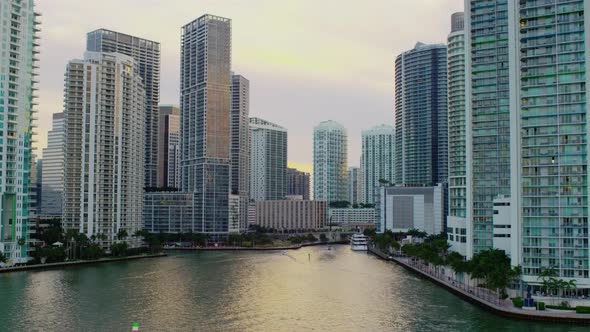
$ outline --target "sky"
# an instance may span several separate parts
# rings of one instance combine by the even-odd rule
[[[394,59],[399,53],[413,48],[417,41],[428,43],[444,43],[450,30],[450,14],[463,10],[463,0],[370,0],[359,2],[336,0],[102,0],[98,1],[64,0],[37,0],[37,10],[41,12],[41,28],[38,141],[39,149],[46,145],[47,131],[51,129],[51,113],[63,112],[63,81],[66,64],[69,60],[82,58],[86,45],[86,33],[101,28],[105,28],[161,42],[161,104],[179,104],[180,27],[206,13],[232,19],[232,70],[250,80],[250,114],[288,128],[288,158],[290,165],[310,172],[313,161],[313,127],[323,120],[335,120],[347,128],[349,166],[359,166],[361,151],[361,131],[382,123],[393,124],[394,96]]]

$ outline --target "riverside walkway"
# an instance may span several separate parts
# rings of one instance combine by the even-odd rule
[[[421,275],[445,288],[466,300],[489,310],[497,314],[504,316],[521,319],[542,321],[563,322],[585,324],[590,323],[590,314],[579,314],[571,312],[548,311],[526,310],[514,307],[510,300],[501,300],[495,292],[479,287],[474,287],[456,280],[450,279],[431,267],[423,263],[411,259],[407,257],[397,257],[387,256],[373,247],[369,247],[369,251],[374,254],[386,260],[390,260],[405,268]]]

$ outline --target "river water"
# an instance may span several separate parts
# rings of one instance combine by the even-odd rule
[[[499,317],[464,301],[445,290],[392,263],[383,261],[366,253],[352,252],[348,246],[341,245],[329,250],[324,247],[310,247],[287,252],[209,252],[171,253],[169,257],[74,267],[67,269],[0,274],[0,331],[130,331],[134,322],[139,323],[139,331],[590,331],[586,327],[561,324],[526,322]]]

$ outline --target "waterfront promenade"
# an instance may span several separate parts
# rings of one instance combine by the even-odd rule
[[[586,324],[590,323],[590,314],[579,314],[571,312],[526,310],[514,307],[510,299],[501,300],[496,293],[480,287],[475,287],[448,277],[437,270],[423,263],[404,256],[387,256],[371,246],[368,251],[384,259],[393,261],[399,265],[420,275],[434,282],[466,300],[489,310],[497,314],[508,317],[530,320],[562,322]]]
[[[95,260],[84,260],[68,261],[52,263],[18,266],[0,268],[0,273],[17,272],[22,271],[47,269],[62,268],[66,267],[84,265],[106,263],[113,262],[134,260],[148,258],[154,258],[167,256],[167,253],[158,253],[154,254],[137,255],[120,257],[107,258],[103,258]]]

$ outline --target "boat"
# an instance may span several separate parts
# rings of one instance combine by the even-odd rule
[[[359,233],[356,233],[352,235],[351,240],[351,249],[354,251],[366,251],[368,250],[367,245],[367,238],[368,237],[363,234]]]

